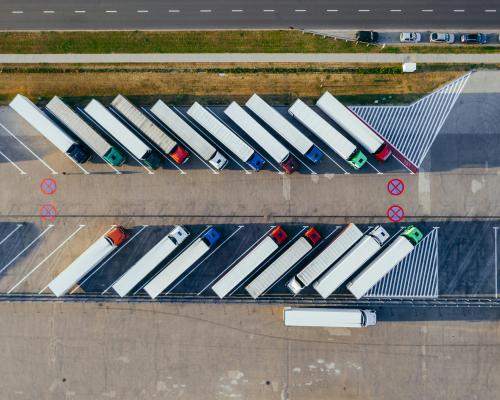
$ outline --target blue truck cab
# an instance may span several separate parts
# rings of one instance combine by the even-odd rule
[[[67,153],[72,159],[78,163],[84,163],[90,158],[91,154],[89,150],[83,146],[79,144],[74,144],[72,145],[71,145],[67,152]]]
[[[221,235],[220,234],[215,228],[210,228],[202,237],[205,243],[210,247],[211,247],[219,240]]]
[[[314,144],[305,155],[309,160],[316,164],[319,163],[319,162],[323,156],[323,154],[321,150],[317,147]]]
[[[258,153],[254,152],[254,153],[251,157],[247,162],[250,166],[250,167],[256,171],[260,171],[265,164],[265,161]]]

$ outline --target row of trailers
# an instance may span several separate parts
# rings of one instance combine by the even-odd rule
[[[83,163],[91,157],[91,150],[109,164],[117,166],[126,162],[126,152],[112,144],[98,130],[104,131],[136,159],[141,161],[149,168],[154,170],[161,165],[161,156],[170,157],[176,164],[184,164],[190,157],[183,143],[218,171],[229,163],[224,154],[213,145],[218,142],[257,172],[265,165],[265,159],[239,134],[208,109],[196,102],[188,109],[187,114],[195,123],[215,140],[210,142],[195,129],[190,121],[159,99],[149,110],[138,108],[122,95],[118,95],[107,108],[94,98],[83,110],[84,114],[78,114],[58,97],[54,97],[46,106],[46,114],[25,97],[18,94],[9,105],[13,109],[60,150],[78,163]],[[246,103],[244,108],[233,101],[224,111],[225,115],[261,147],[289,174],[297,169],[298,163],[289,148],[296,150],[311,163],[318,163],[323,155],[322,151],[300,130],[255,93]],[[287,111],[356,170],[360,168],[368,161],[364,153],[325,119],[299,98]],[[327,91],[315,104],[369,153],[383,162],[391,155],[391,151],[380,135],[367,125]],[[276,132],[283,142],[279,141],[270,131]]]
[[[389,243],[390,235],[383,227],[377,226],[364,235],[356,225],[351,223],[306,264],[302,270],[288,281],[287,286],[295,296],[310,284],[325,299],[352,277],[346,288],[358,299],[362,297],[415,248],[422,238],[422,233],[415,226],[410,226]],[[308,228],[302,236],[290,243],[287,233],[283,227],[277,226],[224,272],[210,288],[221,299],[232,295],[257,271],[258,275],[245,286],[246,291],[255,299],[262,295],[309,254],[323,239],[314,227]],[[189,235],[189,230],[182,226],[176,226],[110,286],[121,298],[128,295],[139,286],[153,299],[168,290],[220,241],[221,236],[216,228],[211,227],[181,251],[182,245]],[[58,297],[64,295],[128,238],[127,230],[119,225],[100,238],[49,283],[48,288]],[[168,256],[176,256],[170,261],[164,263]],[[286,251],[278,252],[287,243]]]

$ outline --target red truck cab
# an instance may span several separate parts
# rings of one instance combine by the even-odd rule
[[[116,227],[109,231],[105,236],[111,243],[113,246],[117,247],[121,245],[129,236],[129,235],[126,229],[122,226],[116,226]]]
[[[311,244],[313,246],[314,246],[322,239],[320,234],[313,228],[310,228],[305,232],[304,237],[306,237]]]
[[[281,245],[288,237],[287,233],[285,231],[281,226],[277,226],[271,233],[270,236],[275,240],[278,245]]]
[[[185,163],[189,158],[189,153],[182,147],[178,145],[174,148],[174,150],[170,153],[170,157],[178,164],[181,165]]]
[[[374,154],[375,158],[376,158],[381,161],[385,161],[391,156],[392,152],[388,145],[386,144],[385,144]]]

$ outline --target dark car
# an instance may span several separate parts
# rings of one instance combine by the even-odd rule
[[[356,40],[361,42],[370,43],[377,43],[378,41],[379,35],[377,32],[371,31],[360,31],[356,32]]]
[[[461,37],[461,42],[467,44],[483,44],[487,43],[486,35],[479,33],[469,33],[467,34],[463,34]]]

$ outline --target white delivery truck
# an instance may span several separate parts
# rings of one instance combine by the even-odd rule
[[[392,153],[389,147],[380,136],[370,127],[348,108],[341,103],[332,95],[328,92],[325,92],[316,103],[319,108],[351,136],[371,154],[381,161],[387,160]]]
[[[145,285],[144,289],[153,300],[159,295],[193,265],[197,261],[213,247],[220,237],[220,235],[215,228],[210,228],[203,236],[197,239],[190,245],[149,282]]]
[[[367,159],[365,155],[351,142],[326,121],[311,108],[301,100],[297,99],[293,105],[289,108],[288,112],[314,134],[324,142],[336,153],[355,169],[359,169],[366,163]]]
[[[83,163],[88,160],[90,156],[90,152],[79,143],[73,139],[60,128],[45,114],[33,103],[26,97],[19,94],[10,102],[9,106],[14,110],[34,128],[53,144],[62,152],[66,154],[78,163]]]
[[[188,160],[189,156],[188,152],[164,132],[149,119],[125,97],[121,95],[117,95],[110,105],[121,114],[137,129],[141,132],[160,148],[166,155],[170,156],[173,161],[180,165],[184,163]]]
[[[363,234],[356,225],[351,223],[318,255],[301,271],[288,282],[287,286],[290,291],[295,295],[311,284],[317,279],[361,238]]]
[[[158,100],[150,110],[155,117],[188,145],[204,160],[210,163],[215,168],[219,170],[223,169],[228,163],[227,159],[213,146],[187,123],[176,113],[162,101]]]
[[[327,298],[351,276],[379,251],[382,246],[389,238],[388,232],[380,226],[377,226],[358,242],[317,281],[312,285],[315,289],[323,298]]]
[[[376,325],[376,312],[373,310],[347,309],[310,308],[297,308],[285,307],[283,315],[285,326],[307,327],[348,328],[358,328]]]
[[[113,166],[117,166],[121,165],[125,162],[126,158],[117,148],[111,145],[74,111],[58,97],[54,96],[46,106],[46,109],[58,120],[79,138],[97,154],[107,162]]]
[[[410,226],[399,236],[379,255],[350,282],[347,284],[347,288],[358,300],[362,297],[379,281],[410,253],[411,253],[417,244],[422,240],[423,236],[420,230],[413,226]]]
[[[58,297],[65,294],[81,279],[110,254],[128,238],[128,234],[124,227],[117,226],[96,241],[88,248],[64,270],[49,283],[48,288]]]
[[[305,233],[263,271],[249,284],[245,288],[248,293],[255,299],[261,295],[267,290],[281,277],[312,250],[322,238],[314,228],[309,228]]]
[[[187,114],[192,118],[210,134],[225,146],[239,158],[250,166],[253,170],[258,171],[264,166],[265,160],[252,148],[225,125],[206,109],[198,103],[196,102],[188,109]]]
[[[299,167],[297,161],[285,146],[284,146],[240,106],[236,102],[232,102],[225,110],[224,113],[258,144],[277,162],[282,166],[286,173],[291,174]]]
[[[260,265],[274,253],[278,250],[279,246],[287,239],[287,235],[283,228],[278,226],[256,246],[233,266],[216,284],[212,286],[212,290],[222,299],[234,289],[250,274]]]
[[[161,162],[159,155],[155,152],[132,132],[107,109],[101,103],[94,99],[84,108],[85,112],[99,125],[116,140],[132,153],[136,158],[141,160],[151,169],[156,169],[160,166]]]
[[[268,104],[255,93],[246,103],[246,106],[262,120],[303,155],[314,163],[318,163],[324,154],[314,144],[311,140],[302,133],[275,109]]]
[[[112,287],[120,297],[124,297],[145,278],[164,260],[176,250],[185,240],[190,234],[181,226],[177,226],[163,238],[117,280],[112,286]]]

